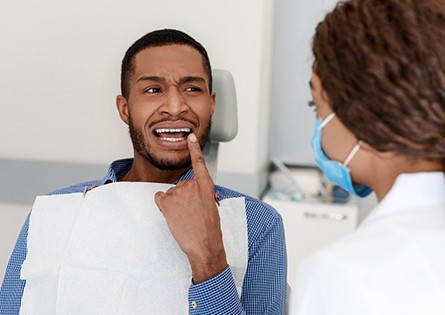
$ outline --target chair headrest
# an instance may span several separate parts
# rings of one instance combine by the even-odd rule
[[[213,90],[216,94],[216,100],[214,112],[212,119],[212,125],[209,137],[210,140],[220,142],[228,142],[234,139],[238,130],[237,106],[235,85],[233,77],[231,73],[225,70],[217,69],[212,69],[213,83]]]

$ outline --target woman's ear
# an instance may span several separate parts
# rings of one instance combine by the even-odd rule
[[[331,104],[329,100],[329,98],[326,92],[322,87],[321,90],[321,96],[322,100],[329,104]]]
[[[129,123],[129,112],[128,103],[126,99],[126,98],[121,95],[118,95],[116,98],[116,106],[120,117],[123,122],[128,125]]]

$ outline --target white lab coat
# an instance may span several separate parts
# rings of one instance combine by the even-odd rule
[[[365,219],[355,232],[304,260],[299,267],[291,294],[290,307],[290,314],[295,315],[403,315],[445,315],[445,174],[441,172],[402,174],[397,179],[393,187],[387,195]]]

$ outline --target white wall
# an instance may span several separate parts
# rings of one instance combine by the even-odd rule
[[[0,125],[0,159],[17,159],[98,164],[107,164],[114,159],[131,156],[132,152],[126,126],[119,120],[115,107],[115,97],[119,92],[120,62],[127,48],[142,35],[157,28],[178,28],[192,35],[207,48],[213,67],[227,69],[234,75],[238,94],[239,132],[237,138],[230,143],[222,145],[220,150],[219,173],[244,174],[254,177],[264,173],[267,163],[267,144],[273,17],[274,0],[188,0],[131,0],[81,0],[73,1],[39,0],[1,0],[0,8],[0,115],[3,119]]]
[[[315,165],[312,151],[310,147],[310,140],[314,126],[314,118],[313,110],[308,107],[307,103],[311,98],[309,84],[313,59],[311,48],[312,38],[315,32],[315,27],[334,6],[337,0],[278,0],[276,4],[276,10],[273,57],[272,92],[269,142],[270,140],[270,154],[277,157],[287,164],[296,165]]]

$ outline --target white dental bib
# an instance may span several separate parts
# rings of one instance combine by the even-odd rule
[[[169,230],[164,217],[154,202],[154,194],[158,191],[165,191],[174,185],[162,184],[121,182],[108,184],[94,189],[85,194],[79,193],[36,197],[31,213],[27,243],[28,253],[21,271],[21,278],[26,280],[20,314],[27,315],[73,314],[78,315],[97,314],[188,314],[188,289],[191,283],[191,271],[187,258],[177,244]],[[219,208],[225,250],[239,295],[247,267],[248,251],[246,214],[244,198],[223,199]]]

